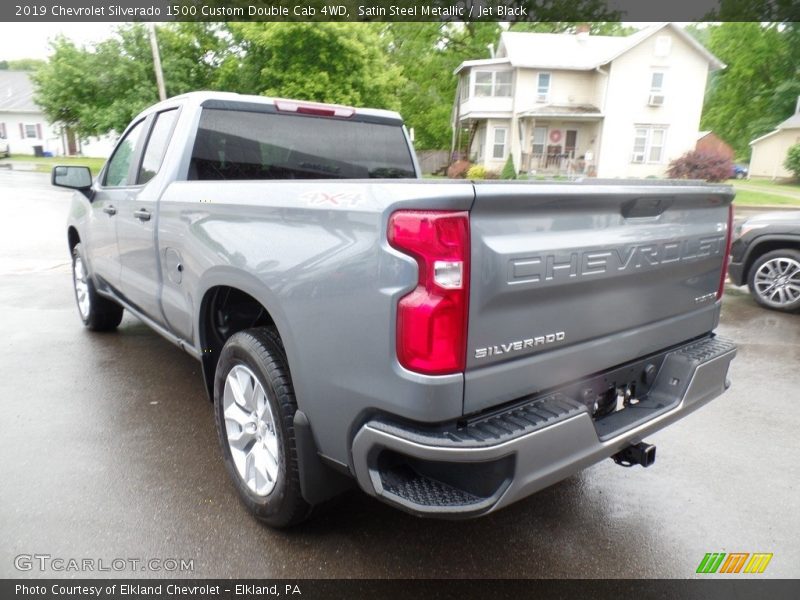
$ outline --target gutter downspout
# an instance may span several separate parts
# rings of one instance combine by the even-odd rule
[[[595,71],[605,77],[605,87],[603,93],[603,97],[601,109],[601,114],[603,115],[598,132],[595,151],[594,164],[595,176],[599,176],[599,170],[604,129],[605,129],[605,121],[608,91],[610,80],[610,73],[599,66],[595,67]]]

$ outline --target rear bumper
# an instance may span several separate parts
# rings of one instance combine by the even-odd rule
[[[744,264],[731,261],[728,266],[728,276],[731,281],[734,285],[740,286],[745,284],[744,277]]]
[[[422,516],[465,517],[481,515],[511,504],[617,452],[690,413],[723,392],[728,388],[727,371],[736,351],[734,344],[719,337],[711,336],[608,372],[616,378],[623,372],[632,372],[647,364],[657,364],[657,374],[639,403],[600,419],[593,419],[586,405],[575,392],[581,383],[545,395],[524,399],[498,412],[462,423],[447,424],[434,428],[418,428],[381,419],[369,421],[357,432],[352,445],[352,457],[357,481],[366,492],[400,508]],[[605,380],[602,374],[591,381]]]

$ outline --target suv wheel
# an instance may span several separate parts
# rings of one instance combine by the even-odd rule
[[[800,252],[793,250],[786,249],[773,251],[763,255],[754,263],[749,272],[748,285],[752,295],[759,304],[771,309],[787,312],[795,312],[800,310]]]
[[[270,328],[257,328],[236,333],[227,340],[221,352],[215,376],[214,397],[216,424],[226,467],[244,504],[255,516],[274,527],[283,527],[299,523],[308,517],[311,507],[301,496],[293,422],[297,407],[287,363],[280,339],[275,330]]]
[[[73,287],[80,318],[86,327],[94,331],[107,331],[115,329],[121,322],[123,315],[123,308],[115,302],[97,294],[96,290],[83,258],[81,244],[77,243],[72,251],[72,265]]]

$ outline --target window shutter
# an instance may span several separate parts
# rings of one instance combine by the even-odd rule
[[[36,125],[37,137],[40,141],[41,140],[43,139],[42,132],[42,128],[41,124],[37,123]]]
[[[24,125],[21,123],[19,123],[19,127],[20,135],[21,139],[25,140],[25,134]]]

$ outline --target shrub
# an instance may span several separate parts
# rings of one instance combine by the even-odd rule
[[[667,176],[671,178],[682,179],[696,179],[711,182],[725,181],[731,177],[733,166],[730,159],[718,154],[690,151],[670,163]]]
[[[508,158],[500,174],[500,178],[506,180],[516,179],[517,175],[513,160],[513,155],[509,154]]]
[[[470,162],[466,160],[457,160],[450,165],[447,170],[447,176],[452,179],[465,178],[467,172],[471,166]]]
[[[798,143],[789,148],[784,165],[793,174],[796,179],[800,180],[800,143]]]
[[[466,177],[469,179],[485,179],[487,174],[485,167],[481,165],[473,165],[467,170]]]

